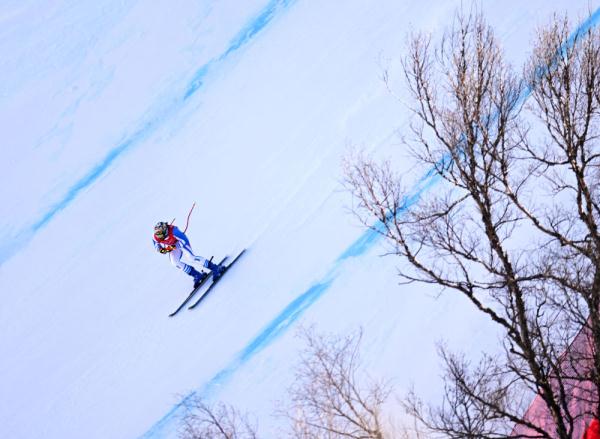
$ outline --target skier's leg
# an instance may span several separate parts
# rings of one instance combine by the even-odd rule
[[[194,254],[189,244],[178,243],[175,249],[180,251],[180,258],[183,251],[187,256],[191,258],[195,261],[202,263],[203,267],[208,268],[212,273],[214,279],[218,278],[223,272],[223,267],[213,263],[209,260],[201,256],[198,256]]]
[[[193,267],[181,261],[182,254],[182,250],[178,246],[170,252],[169,255],[171,263],[179,269],[180,269],[187,274],[193,277],[195,286],[206,277],[206,273],[199,272]]]
[[[208,259],[204,259],[204,261],[203,266],[211,271],[214,279],[219,278],[222,273],[224,269],[222,266],[213,263],[209,260]]]
[[[184,271],[185,272],[187,272],[185,268],[188,265],[181,261],[182,255],[182,251],[179,247],[175,247],[169,254],[169,257],[172,264],[177,268]]]
[[[178,244],[178,247],[181,246],[181,250],[192,260],[201,263],[202,265],[206,267],[205,262],[207,259],[202,256],[194,254],[192,249],[190,245],[188,245]]]
[[[206,265],[204,265],[204,261],[208,260],[204,257],[205,256],[195,255],[194,253],[191,246],[187,245],[182,245],[181,248],[193,261],[199,262],[206,267]]]
[[[202,264],[204,268],[210,269],[213,275],[213,279],[219,277],[222,273],[223,267],[213,263],[208,259],[204,258],[203,256],[195,255],[192,250],[190,245],[185,245],[178,243],[177,248],[181,248],[182,252],[186,253],[187,256],[193,260]]]

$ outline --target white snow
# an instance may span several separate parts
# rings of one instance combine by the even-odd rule
[[[398,63],[409,31],[422,29],[439,35],[462,1],[350,0],[342,2],[308,0],[182,1],[124,2],[119,0],[34,2],[13,0],[0,3],[0,110],[2,166],[0,198],[0,438],[96,438],[175,437],[179,402],[193,391],[256,412],[265,437],[276,437],[269,416],[277,400],[283,399],[300,342],[293,335],[300,324],[338,333],[364,327],[364,363],[372,375],[394,379],[398,395],[412,383],[430,400],[439,393],[439,367],[434,343],[442,338],[473,355],[496,344],[493,331],[461,298],[416,285],[398,286],[396,257],[380,257],[387,249],[378,239],[367,240],[365,248],[352,247],[367,232],[348,211],[352,201],[342,186],[341,160],[351,146],[362,147],[381,157],[391,157],[408,176],[415,173],[398,140],[408,121]],[[197,203],[188,232],[196,253],[219,257],[248,246],[247,253],[200,307],[172,318],[166,317],[187,294],[192,281],[151,248],[152,224],[175,217],[181,227],[193,201]],[[588,0],[520,1],[490,1],[480,6],[503,40],[510,59],[517,65],[525,59],[531,33],[554,12],[567,10],[576,21],[595,7]],[[390,95],[381,79],[382,69],[389,68],[398,96]]]

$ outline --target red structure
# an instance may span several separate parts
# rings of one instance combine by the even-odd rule
[[[600,422],[595,417],[591,422],[588,428],[582,437],[582,439],[600,439]]]
[[[583,328],[575,338],[561,359],[562,381],[567,397],[569,412],[574,419],[573,438],[592,439],[600,439],[600,422],[593,417],[598,408],[598,398],[592,382],[576,378],[590,376],[589,366],[592,362],[592,340],[588,328]],[[526,412],[525,417],[528,421],[550,433],[555,430],[556,424],[542,399],[538,394],[533,401]],[[513,430],[513,435],[522,435],[536,438],[536,433],[532,429],[517,425]]]

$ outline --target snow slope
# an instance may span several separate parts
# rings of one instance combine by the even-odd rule
[[[399,394],[412,382],[426,397],[435,398],[439,384],[434,342],[440,338],[475,355],[484,346],[494,348],[495,336],[460,298],[413,286],[397,286],[394,258],[380,258],[386,249],[376,236],[365,232],[348,211],[351,201],[341,185],[341,159],[352,144],[384,157],[392,157],[406,174],[416,173],[399,146],[399,135],[408,122],[398,65],[407,32],[419,28],[439,35],[461,1],[344,1],[279,0],[146,2],[108,0],[92,3],[63,0],[54,2],[8,1],[0,3],[0,118],[3,130],[0,223],[0,395],[0,438],[96,438],[175,437],[181,401],[194,393],[231,402],[258,413],[266,437],[277,437],[267,417],[291,380],[290,370],[299,344],[293,335],[296,326],[314,324],[320,330],[340,332],[364,327],[365,364],[372,374],[394,378]],[[152,224],[175,217],[181,226],[193,201],[198,202],[188,233],[198,254],[220,256],[248,246],[248,253],[199,308],[170,319],[166,317],[186,295],[191,282],[151,249]],[[567,10],[576,18],[598,7],[586,1],[513,1],[482,4],[516,65],[527,55],[525,42],[551,12]],[[383,66],[389,68],[400,96],[390,96],[380,78]]]

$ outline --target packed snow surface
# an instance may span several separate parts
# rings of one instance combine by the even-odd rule
[[[423,30],[439,37],[463,1],[358,0],[132,1],[117,0],[36,2],[8,0],[0,3],[0,116],[3,138],[0,195],[0,438],[174,438],[184,399],[194,395],[230,402],[261,417],[264,437],[277,437],[269,416],[278,400],[284,399],[300,345],[295,328],[312,325],[319,331],[342,333],[363,327],[363,363],[372,376],[392,379],[400,396],[412,383],[426,399],[434,400],[441,390],[435,342],[442,339],[472,355],[497,344],[492,328],[459,297],[416,285],[398,285],[398,258],[381,256],[389,250],[376,234],[367,232],[351,213],[352,199],[343,187],[342,158],[355,148],[392,161],[409,182],[421,177],[400,141],[410,119],[400,65],[408,33]],[[174,220],[183,228],[191,203],[197,203],[187,232],[198,255],[220,257],[247,247],[248,252],[198,308],[167,318],[190,290],[191,279],[174,269],[150,244],[154,222]],[[527,49],[536,27],[547,21],[552,13],[568,11],[576,23],[598,8],[586,0],[518,0],[485,2],[480,6],[502,40],[508,57],[517,67],[528,55]],[[417,196],[436,189],[437,181],[425,181],[414,191]],[[381,79],[384,71],[389,73],[392,94]],[[591,26],[600,20],[597,13],[583,25]]]

